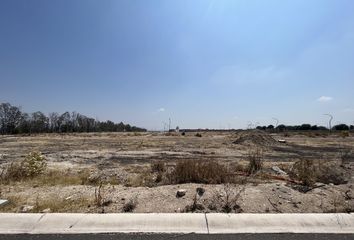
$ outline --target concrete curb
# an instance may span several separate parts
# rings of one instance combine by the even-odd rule
[[[290,233],[354,233],[354,214],[221,214],[215,213],[217,214],[207,214],[210,233]]]
[[[72,234],[81,233],[113,233],[117,232],[128,233],[193,233],[211,234],[236,233],[354,233],[354,214],[221,214],[215,213],[205,214],[201,213],[167,214],[162,213],[140,214],[87,214],[65,213],[33,214],[0,213],[0,234],[20,234],[24,233],[33,234],[63,234],[68,233]]]

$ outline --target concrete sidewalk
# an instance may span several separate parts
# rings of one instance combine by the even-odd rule
[[[40,234],[45,234],[54,233],[61,234],[66,233],[70,234],[85,233],[133,233],[199,233],[203,234],[230,233],[354,233],[354,214],[221,214],[215,213],[205,214],[201,213],[169,214],[159,214],[155,213],[147,214],[92,214],[56,213],[42,214],[0,213],[0,234],[17,234],[21,233]]]

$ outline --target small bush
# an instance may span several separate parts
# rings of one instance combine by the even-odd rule
[[[237,203],[238,199],[240,198],[241,194],[245,189],[246,188],[243,188],[239,191],[237,192],[233,186],[229,184],[225,184],[227,185],[224,185],[224,192],[222,201],[223,203],[222,207],[224,211],[224,212],[229,213],[233,210],[236,212],[240,212],[242,211],[240,207]]]
[[[195,136],[197,137],[201,137],[203,136],[199,133],[196,133]]]
[[[214,160],[203,161],[199,160],[181,160],[183,161],[178,161],[175,167],[170,174],[171,175],[167,178],[171,180],[171,184],[192,183],[197,183],[216,184],[223,183],[227,182],[228,178],[228,169],[223,165],[219,163]]]
[[[316,170],[314,164],[315,163],[311,160],[306,159],[302,159],[294,163],[291,173],[292,177],[294,177],[301,181],[302,185],[309,187],[311,187],[315,184],[316,178],[316,173],[315,175]]]
[[[5,182],[14,181],[19,181],[23,180],[27,178],[33,178],[37,176],[42,174],[46,169],[47,165],[47,162],[44,156],[39,152],[32,152],[27,155],[26,155],[24,160],[20,162],[16,162],[9,165],[2,171],[1,176],[1,180]]]
[[[242,189],[237,190],[235,185],[233,184],[225,184],[222,190],[218,191],[215,192],[213,197],[208,205],[209,210],[216,211],[221,211],[227,213],[236,212],[234,213],[239,213],[243,211],[242,209],[237,203],[242,194],[245,190],[245,187],[241,188]]]
[[[332,183],[336,185],[343,184],[347,183],[348,182],[342,168],[337,164],[328,164],[317,170],[316,173],[316,181],[327,184]]]
[[[350,136],[350,135],[349,131],[342,131],[340,135],[341,135],[342,138],[345,138]]]
[[[44,156],[39,152],[32,152],[27,155],[22,163],[23,171],[24,171],[26,176],[30,177],[34,177],[39,175],[43,173],[45,170],[47,166],[47,162]]]
[[[7,182],[7,183],[11,181],[19,181],[25,178],[26,176],[22,166],[21,163],[17,162],[13,162],[3,169],[1,176],[1,181],[3,182]]]
[[[186,206],[184,210],[184,212],[193,212],[200,211],[204,210],[204,206],[202,204],[198,203],[198,201],[200,197],[200,195],[198,193],[198,189],[196,189],[196,192],[194,197],[193,200],[192,204]]]
[[[248,168],[247,170],[248,174],[253,174],[261,170],[263,165],[263,155],[262,151],[258,148],[249,151],[247,156],[246,159],[248,162]]]
[[[336,185],[343,184],[347,183],[347,177],[344,170],[340,167],[338,163],[326,163],[324,164],[320,162],[316,166],[314,161],[306,159],[302,159],[296,162],[295,162],[290,172],[289,171],[290,176],[294,178],[299,180],[302,184],[302,185],[310,188],[313,187],[316,182],[319,182],[327,184],[332,183]]]

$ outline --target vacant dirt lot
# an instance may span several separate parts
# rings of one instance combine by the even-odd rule
[[[160,133],[154,132],[134,133],[49,134],[26,136],[0,136],[0,198],[10,200],[9,204],[0,207],[0,211],[16,212],[196,212],[354,212],[354,136],[339,132],[330,134],[313,132],[303,133],[285,133],[271,134],[254,130],[247,131],[213,132],[201,132],[201,137],[192,132],[187,132],[183,137],[181,133]],[[23,160],[27,154],[34,151],[41,152],[47,161],[47,166],[44,172],[37,176],[18,179],[7,179],[6,175],[10,165]],[[250,170],[252,160],[261,162],[261,167]],[[193,165],[193,161],[198,162],[198,166]]]

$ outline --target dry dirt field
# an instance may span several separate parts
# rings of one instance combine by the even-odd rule
[[[27,136],[0,136],[0,199],[7,199],[11,203],[0,207],[0,212],[100,212],[104,213],[125,212],[246,212],[254,213],[277,212],[354,212],[354,134],[338,132],[334,133],[300,132],[271,134],[255,130],[246,131],[200,132],[201,136],[196,136],[194,132],[187,132],[184,136],[180,133],[159,133],[155,132],[137,133],[100,133],[46,134]],[[8,174],[10,166],[23,160],[31,152],[41,152],[48,163],[43,173],[34,176],[16,178]]]

